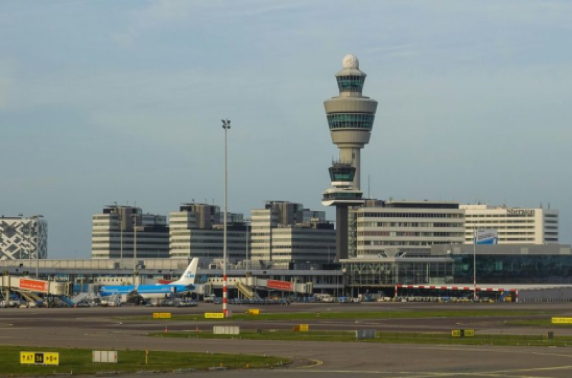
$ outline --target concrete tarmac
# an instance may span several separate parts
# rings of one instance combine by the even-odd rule
[[[155,311],[189,314],[218,311],[220,306],[202,304],[197,308],[185,308],[181,309],[128,307],[116,308],[38,309],[0,309],[0,344],[45,347],[49,346],[106,349],[139,349],[251,354],[284,356],[293,359],[293,365],[283,369],[223,371],[219,372],[191,373],[192,377],[283,377],[304,378],[312,376],[337,377],[489,377],[537,378],[557,378],[572,377],[572,347],[551,348],[547,347],[515,347],[382,344],[372,343],[306,342],[156,338],[146,337],[147,332],[163,330],[165,323],[153,321],[122,322],[115,317],[149,315]],[[480,325],[479,332],[500,333],[546,333],[546,328],[510,327],[504,324],[505,317],[484,320],[477,317],[457,319],[438,318],[424,319],[388,319],[355,321],[351,320],[330,321],[319,319],[308,321],[313,329],[356,329],[360,327],[399,331],[431,331]],[[276,306],[262,307],[263,311],[271,312],[380,311],[396,311],[408,309],[428,310],[457,308],[471,310],[499,308],[540,310],[549,313],[572,312],[570,304],[511,305],[501,304],[456,304],[452,306],[428,303],[394,304],[381,304],[342,305],[336,304]],[[169,321],[169,329],[193,330],[197,325],[203,329],[209,329],[213,323]],[[242,327],[257,328],[264,327],[291,328],[292,322],[253,322],[240,322]],[[245,307],[232,306],[235,312],[244,311]],[[182,376],[170,373],[155,376]],[[558,329],[557,334],[571,333]]]

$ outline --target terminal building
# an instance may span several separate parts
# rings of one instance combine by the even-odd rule
[[[36,215],[29,217],[20,216],[14,217],[0,216],[0,260],[31,259],[46,259],[48,255],[48,225],[46,220],[40,215]]]
[[[475,205],[462,205],[459,207],[465,211],[465,228],[464,243],[468,244],[472,244],[474,239],[474,232],[475,228],[488,229],[494,229],[498,231],[498,244],[534,244],[559,243],[559,211],[554,209],[532,208],[513,208],[505,206],[493,206],[478,204]]]
[[[513,285],[557,285],[572,284],[572,253],[570,245],[549,244],[545,245],[521,244],[476,246],[461,244],[441,244],[431,246],[429,253],[423,255],[402,253],[399,249],[387,250],[384,256],[372,255],[368,256],[364,255],[357,258],[342,260],[342,269],[345,273],[346,289],[353,293],[374,292],[382,290],[393,293],[398,284],[410,289],[461,291],[469,293],[473,290],[474,254],[476,252],[476,274],[478,287],[503,287]]]
[[[92,215],[92,259],[122,259],[133,258],[136,254],[138,258],[167,258],[169,254],[169,230],[167,224],[166,215],[144,214],[140,208],[131,206],[111,205],[104,208],[102,213]]]

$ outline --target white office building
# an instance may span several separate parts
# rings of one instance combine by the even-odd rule
[[[428,253],[432,245],[464,243],[465,225],[464,210],[460,209],[458,203],[439,201],[385,201],[373,207],[362,207],[355,210],[357,226],[356,231],[356,257],[370,256],[375,255],[383,257],[387,256],[386,251],[391,249],[393,251],[398,250],[403,253]]]
[[[484,229],[494,229],[498,231],[498,244],[534,244],[559,243],[559,211],[554,209],[534,208],[513,208],[505,206],[493,206],[478,204],[474,205],[463,205],[459,206],[465,211],[465,221],[464,244],[472,244],[474,239],[474,232],[475,228]]]
[[[31,259],[46,259],[48,254],[48,228],[47,221],[40,215],[29,217],[20,216],[16,217],[10,217],[0,216],[0,260]]]
[[[140,208],[128,206],[113,205],[105,207],[102,213],[92,215],[92,259],[131,259],[135,257],[140,258],[167,258],[169,254],[169,230],[167,226],[166,216],[153,214],[143,214]]]
[[[324,221],[325,214],[305,209],[301,204],[284,201],[268,201],[263,209],[254,209],[251,213],[252,222],[251,227],[251,259],[278,262],[308,262],[312,263],[319,262],[324,263],[331,262],[335,258],[336,236],[333,224]],[[310,220],[304,221],[305,216]]]
[[[223,216],[218,206],[205,204],[190,203],[181,205],[178,212],[169,212],[169,240],[170,258],[201,258],[201,264],[209,263],[216,259],[223,259],[224,250],[224,230],[222,222]],[[229,262],[235,262],[245,260],[248,247],[246,237],[247,233],[242,214],[227,212],[227,257]]]

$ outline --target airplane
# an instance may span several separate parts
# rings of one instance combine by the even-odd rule
[[[167,284],[145,285],[126,285],[102,286],[99,291],[100,297],[110,297],[118,295],[127,300],[142,298],[145,299],[158,299],[165,298],[170,295],[174,295],[192,292],[196,291],[195,280],[199,259],[194,257],[189,265],[178,280]]]

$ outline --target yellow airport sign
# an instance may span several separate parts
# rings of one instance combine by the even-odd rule
[[[248,315],[260,315],[260,309],[248,309]]]
[[[552,317],[552,324],[572,324],[572,318]]]
[[[59,352],[24,352],[20,351],[20,363],[28,365],[44,365],[59,366]]]
[[[206,318],[215,319],[223,319],[224,317],[224,313],[204,313],[204,317]]]
[[[309,325],[307,324],[300,324],[299,329],[300,332],[309,332]]]
[[[171,317],[171,313],[153,313],[153,318],[156,319],[170,319]]]
[[[465,329],[464,332],[464,337],[473,337],[475,336],[475,332],[474,329]]]
[[[475,336],[475,332],[474,329],[461,329],[459,330],[452,330],[451,332],[451,336],[454,337],[473,337]]]

